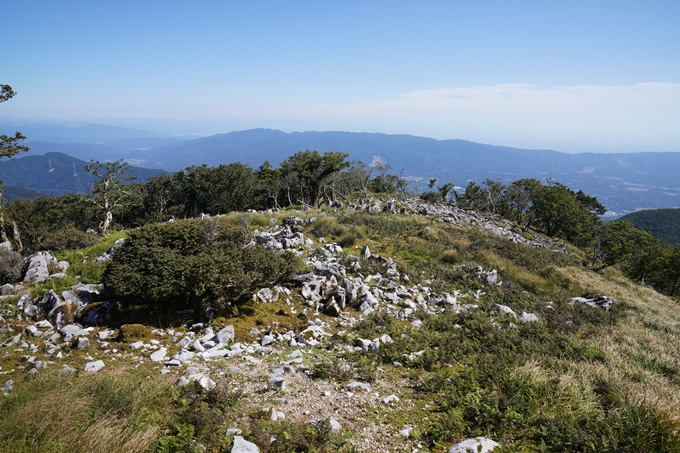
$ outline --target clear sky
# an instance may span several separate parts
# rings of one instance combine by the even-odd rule
[[[12,85],[19,96],[0,105],[0,117],[134,126],[172,135],[219,133],[255,127],[270,127],[287,131],[338,130],[412,134],[440,138],[458,138],[500,145],[568,151],[680,151],[680,0],[669,1],[393,1],[251,1],[26,1],[5,2],[2,7],[0,83]]]

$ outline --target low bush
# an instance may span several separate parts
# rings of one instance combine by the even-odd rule
[[[17,282],[21,277],[23,269],[23,257],[19,253],[12,251],[0,251],[0,283]]]
[[[299,259],[291,253],[275,253],[258,246],[246,246],[247,236],[239,227],[212,219],[208,221],[189,220],[172,223],[145,226],[131,233],[129,238],[116,253],[105,272],[105,281],[114,294],[128,302],[169,310],[192,309],[198,314],[210,309],[220,312],[227,312],[231,306],[238,305],[248,299],[252,290],[288,279],[299,267]]]
[[[92,246],[98,242],[99,238],[96,234],[87,234],[79,230],[73,224],[67,224],[62,228],[46,237],[43,241],[43,248],[50,250],[78,249]]]

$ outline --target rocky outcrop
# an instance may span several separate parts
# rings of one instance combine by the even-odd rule
[[[603,310],[608,311],[613,303],[613,301],[610,297],[606,296],[602,296],[598,297],[589,299],[581,297],[575,297],[571,299],[570,303],[573,305],[579,303],[583,303],[590,306],[605,309]]]
[[[49,268],[50,265],[57,265],[57,260],[48,252],[37,252],[26,259],[25,269],[23,281],[27,283],[42,283],[48,280],[50,275]]]
[[[499,444],[493,440],[483,437],[477,437],[477,438],[465,440],[453,446],[449,449],[449,453],[486,453],[491,451],[495,449]]]
[[[117,250],[124,245],[126,238],[120,238],[113,243],[110,248],[106,250],[106,251],[96,258],[94,262],[101,263],[111,260],[116,250]]]

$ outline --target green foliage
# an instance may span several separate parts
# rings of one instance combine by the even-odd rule
[[[101,211],[103,218],[99,225],[99,231],[104,236],[108,235],[108,230],[113,220],[113,216],[114,212],[139,202],[136,190],[131,187],[125,187],[123,183],[137,178],[134,176],[118,177],[123,175],[131,169],[127,163],[121,159],[114,162],[108,162],[102,163],[98,161],[91,161],[85,166],[85,170],[100,180],[94,180],[94,188],[91,195],[90,201],[96,205]]]
[[[201,312],[209,307],[218,311],[225,311],[232,305],[242,302],[247,298],[251,289],[272,285],[288,277],[297,270],[299,262],[292,254],[279,254],[268,251],[261,247],[245,247],[246,237],[238,227],[213,219],[207,221],[193,220],[146,226],[130,233],[130,237],[115,255],[105,274],[105,280],[115,294],[131,303],[146,305],[166,310],[191,308]]]
[[[16,282],[20,279],[22,272],[23,257],[19,253],[12,251],[0,251],[0,282],[5,283],[11,283]]]
[[[349,166],[349,162],[344,161],[350,155],[346,153],[328,151],[322,155],[315,151],[308,150],[299,152],[291,156],[281,164],[281,171],[282,177],[289,180],[286,184],[289,190],[294,185],[298,195],[305,203],[312,205],[316,205],[321,189],[327,178]]]
[[[60,373],[56,371],[44,371],[36,378],[25,378],[15,384],[14,390],[7,396],[0,399],[0,450],[10,452],[60,453],[66,451],[77,453],[100,451],[119,453],[135,451],[151,451],[158,439],[158,433],[166,427],[167,419],[171,412],[168,396],[173,385],[170,379],[146,379],[145,374],[137,374],[128,369],[105,370],[95,374]],[[34,416],[27,416],[30,411]]]
[[[594,383],[566,374],[565,363],[605,362],[605,354],[595,345],[587,345],[581,340],[605,332],[609,332],[627,318],[625,304],[607,313],[584,306],[572,306],[562,302],[547,310],[541,298],[504,289],[495,289],[482,299],[480,309],[464,314],[419,315],[425,321],[421,328],[413,329],[380,312],[373,314],[355,326],[355,333],[362,338],[370,338],[387,333],[396,341],[363,356],[383,365],[397,361],[412,370],[409,374],[421,399],[432,402],[435,406],[418,435],[433,448],[444,446],[459,439],[485,435],[515,447],[517,451],[559,452],[564,451],[674,451],[680,446],[675,424],[663,414],[623,394],[608,377]],[[490,318],[485,312],[492,303],[508,303],[539,315],[541,322],[537,324],[522,324],[508,329],[508,320]],[[675,369],[664,363],[655,362],[642,365],[664,376],[675,376]],[[410,352],[424,350],[422,355],[410,357]]]
[[[304,423],[294,423],[286,420],[273,423],[255,418],[251,418],[249,428],[249,436],[255,444],[261,446],[263,453],[294,453],[301,452],[318,453],[355,452],[356,450],[348,444],[342,435],[333,431],[327,421],[323,420],[316,426]],[[272,443],[272,438],[276,439]]]
[[[27,138],[17,131],[14,136],[0,135],[0,157],[11,157],[21,152],[28,151],[28,147],[18,144]],[[8,85],[0,84],[0,103],[7,101],[16,95],[16,92]]]
[[[34,200],[24,199],[17,200],[8,205],[5,212],[9,220],[16,222],[23,246],[24,252],[31,253],[49,248],[45,245],[46,238],[51,237],[57,238],[62,234],[61,229],[82,232],[97,225],[98,219],[98,208],[88,201],[84,196],[74,195],[67,195],[60,197],[38,197]]]
[[[250,166],[238,163],[224,164],[217,167],[193,166],[175,174],[173,178],[178,193],[176,201],[184,206],[184,215],[191,217],[195,217],[203,213],[212,215],[223,214],[233,211],[243,211],[254,208],[259,207],[258,199],[256,195],[257,185],[255,174]]]
[[[550,236],[562,238],[578,246],[588,245],[594,237],[594,225],[597,219],[596,215],[591,211],[590,206],[595,203],[589,198],[585,201],[567,187],[559,183],[552,183],[542,187],[537,198],[533,202],[533,212],[535,216],[533,224]]]
[[[68,249],[77,249],[89,247],[97,243],[99,238],[94,235],[85,233],[76,228],[73,224],[68,224],[55,232],[46,236],[43,242],[43,247],[52,251]]]
[[[659,237],[663,242],[669,245],[673,245],[680,242],[680,209],[667,209],[645,210],[639,211],[625,215],[618,220],[626,220],[637,228],[648,232],[655,236]]]
[[[440,202],[443,200],[441,194],[437,192],[430,191],[421,194],[420,197],[422,200],[427,201],[431,203],[435,203]]]
[[[193,382],[176,390],[173,394],[172,402],[173,410],[173,420],[172,427],[167,434],[160,439],[157,449],[158,452],[171,453],[197,452],[205,451],[198,447],[198,443],[211,451],[224,451],[226,440],[223,427],[224,419],[223,414],[228,413],[236,407],[243,395],[241,391],[233,392],[226,388],[218,387],[211,390],[205,390],[197,382]]]

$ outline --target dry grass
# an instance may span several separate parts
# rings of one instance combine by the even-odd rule
[[[157,443],[168,414],[170,380],[158,375],[152,382],[124,367],[119,367],[91,375],[81,375],[46,372],[34,379],[28,378],[8,396],[0,400],[0,451],[17,452],[117,452],[122,453],[151,451]]]
[[[561,362],[565,375],[576,374],[593,388],[593,383],[606,384],[611,398],[626,406],[644,407],[655,413],[677,432],[680,426],[680,311],[675,301],[649,288],[628,283],[619,274],[607,277],[575,267],[558,269],[563,275],[579,283],[585,293],[608,295],[613,298],[615,304],[625,304],[629,314],[624,322],[619,323],[611,336],[606,332],[587,341],[603,353],[605,360],[593,362]],[[581,387],[583,394],[592,393]]]

